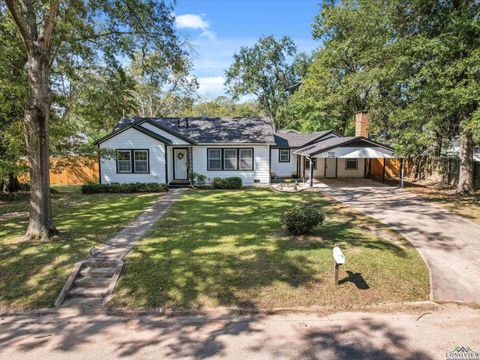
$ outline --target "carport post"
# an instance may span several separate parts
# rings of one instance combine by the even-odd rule
[[[310,172],[309,187],[312,188],[313,188],[313,164],[312,159],[309,155],[308,160],[309,158],[309,174]]]
[[[400,188],[403,188],[404,184],[404,158],[401,158],[400,161]]]

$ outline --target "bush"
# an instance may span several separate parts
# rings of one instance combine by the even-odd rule
[[[127,193],[150,192],[163,192],[168,191],[168,187],[166,184],[152,183],[136,183],[118,184],[120,183],[102,184],[91,183],[89,184],[84,184],[81,189],[83,194],[106,193]]]
[[[191,183],[194,187],[198,187],[202,188],[205,187],[207,177],[205,175],[193,172],[192,171],[189,175],[189,178]]]
[[[241,178],[239,177],[234,177],[224,178],[214,177],[211,183],[211,187],[214,189],[240,189],[243,187],[243,183]]]
[[[281,222],[288,232],[294,235],[301,235],[309,233],[317,226],[323,223],[325,216],[322,212],[314,208],[310,207],[301,206],[297,206],[284,212],[281,217]]]

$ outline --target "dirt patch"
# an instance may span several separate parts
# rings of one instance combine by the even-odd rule
[[[24,218],[28,217],[29,212],[8,212],[10,213],[0,214],[0,221],[6,221],[19,218]]]

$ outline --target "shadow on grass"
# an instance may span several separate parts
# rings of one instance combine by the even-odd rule
[[[319,194],[289,194],[257,189],[239,192],[203,191],[186,193],[175,203],[169,214],[158,223],[126,258],[126,263],[113,301],[115,305],[138,307],[156,307],[163,306],[186,309],[220,306],[262,307],[316,305],[322,298],[328,303],[334,303],[338,291],[346,291],[351,298],[357,296],[351,287],[336,289],[329,295],[327,289],[331,289],[331,250],[337,242],[347,251],[361,253],[359,266],[371,267],[373,260],[369,260],[372,254],[383,254],[382,261],[387,256],[409,266],[413,258],[419,256],[413,251],[406,251],[404,246],[379,239],[368,232],[360,230],[358,224],[367,220],[351,212],[344,211]],[[289,207],[300,202],[318,207],[327,213],[327,221],[309,237],[291,237],[281,231],[280,214]],[[388,272],[377,267],[373,271]]]
[[[13,219],[0,222],[0,305],[20,307],[37,307],[52,306],[54,301],[76,261],[86,257],[89,248],[107,240],[138,214],[159,195],[127,195],[119,194],[83,195],[79,193],[78,188],[73,190],[69,187],[60,187],[60,194],[53,196],[54,221],[61,234],[49,242],[24,241],[22,237],[27,225],[27,219]],[[28,211],[28,203],[23,202],[16,204],[9,204],[11,208],[20,208],[24,211]]]

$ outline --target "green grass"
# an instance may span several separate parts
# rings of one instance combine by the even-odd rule
[[[262,309],[286,306],[331,306],[337,309],[347,309],[374,303],[422,300],[427,299],[429,291],[428,275],[426,267],[416,250],[403,238],[373,220],[332,201],[317,193],[279,193],[264,189],[251,189],[239,191],[188,191],[174,204],[168,215],[157,223],[154,227],[126,258],[126,264],[113,300],[113,304],[132,307],[168,307],[184,309],[194,309],[219,306],[244,306]],[[282,230],[279,220],[280,215],[284,210],[297,203],[313,203],[326,213],[326,221],[311,236],[291,237]],[[342,285],[333,285],[332,246],[338,242],[346,254],[347,264],[341,270]]]
[[[78,186],[62,186],[57,188],[60,193],[53,196],[54,222],[61,234],[49,242],[40,242],[24,241],[22,237],[26,229],[27,219],[22,213],[28,211],[28,201],[0,202],[0,305],[19,308],[32,308],[52,306],[76,261],[86,257],[90,247],[100,245],[111,237],[159,196],[158,194],[108,194],[82,195]]]

